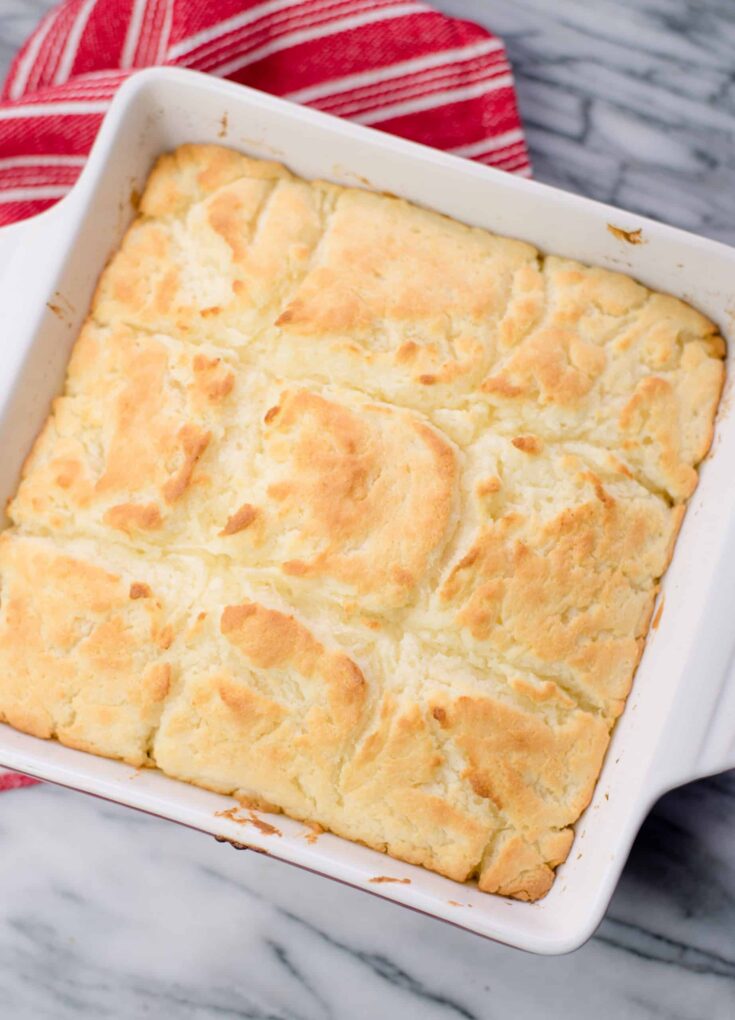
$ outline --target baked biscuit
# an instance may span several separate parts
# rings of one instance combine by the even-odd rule
[[[445,560],[445,569],[423,615],[419,608],[410,625],[429,631],[442,646],[492,663],[499,655],[508,663],[553,679],[582,705],[612,721],[622,709],[640,655],[660,577],[667,567],[684,510],[651,493],[628,475],[614,456],[587,444],[545,443],[533,435],[506,438],[488,433],[468,448],[463,499],[464,516],[456,543],[456,553]]]
[[[92,543],[25,537],[6,531],[0,538],[0,719],[37,737],[54,737],[71,747],[122,759],[136,766],[153,763],[148,752],[176,671],[170,647],[183,619],[176,604],[176,582],[170,566],[158,572],[152,564],[137,563],[126,550],[114,557]]]
[[[160,334],[145,334],[121,324],[100,328],[89,322],[84,327],[70,359],[66,391],[54,401],[52,412],[25,466],[23,482],[9,512],[18,523],[35,521],[54,531],[73,530],[110,536],[166,535],[174,526],[177,512],[192,490],[205,485],[204,463],[223,436],[234,409],[235,364],[229,353],[206,345],[193,350]]]
[[[99,324],[124,323],[191,341],[216,339],[234,347],[246,345],[277,318],[284,300],[304,274],[322,232],[327,210],[338,192],[330,185],[312,185],[297,179],[280,165],[249,159],[224,148],[185,146],[158,161],[141,201],[140,216],[127,233],[120,248],[101,278],[91,311]]]
[[[652,292],[625,276],[540,254],[531,245],[491,235],[392,197],[298,179],[282,167],[214,146],[185,146],[157,161],[135,221],[103,275],[70,362],[66,385],[29,456],[0,546],[0,718],[24,731],[139,765],[290,815],[490,892],[529,900],[545,895],[572,842],[574,824],[590,800],[612,729],[630,689],[658,589],[712,432],[723,376],[724,345],[713,324],[680,300]]]

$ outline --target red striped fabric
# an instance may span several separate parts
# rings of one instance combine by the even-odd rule
[[[9,790],[37,784],[38,780],[28,776],[19,773],[7,771],[0,773],[0,793]]]
[[[74,184],[115,90],[135,69],[156,65],[178,65],[217,75],[371,126],[519,174],[530,175],[530,165],[516,105],[511,72],[501,40],[473,23],[447,18],[419,0],[65,0],[47,14],[16,57],[0,93],[0,225],[34,215],[58,201]],[[0,773],[0,791],[35,782],[13,773]]]
[[[15,59],[0,94],[0,225],[38,213],[58,200],[73,184],[115,89],[137,68],[155,65],[179,65],[229,78],[301,103],[517,173],[531,173],[516,105],[511,73],[501,41],[476,25],[444,17],[419,0],[66,0],[47,14]]]

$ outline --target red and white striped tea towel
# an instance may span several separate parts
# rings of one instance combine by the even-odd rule
[[[0,97],[0,224],[27,217],[53,204],[68,191],[80,171],[113,93],[134,69],[154,65],[178,65],[224,77],[341,116],[521,174],[531,172],[516,105],[510,68],[501,41],[477,25],[448,18],[416,0],[66,0],[47,14],[14,61]]]
[[[41,212],[64,195],[77,178],[114,91],[135,69],[155,65],[177,65],[225,77],[300,103],[516,173],[529,175],[530,167],[517,110],[510,67],[501,41],[475,24],[448,18],[418,0],[65,0],[48,13],[16,57],[0,95],[0,225]],[[34,782],[15,773],[0,774],[0,791]]]

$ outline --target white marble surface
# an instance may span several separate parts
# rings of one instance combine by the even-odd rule
[[[49,786],[7,793],[0,800],[0,1018],[251,1018],[279,1020],[507,1018],[557,1018],[729,1020],[735,1015],[735,773],[676,790],[657,805],[641,831],[607,917],[588,946],[564,958],[534,958],[490,943],[270,860],[235,851],[204,836]],[[438,0],[446,11],[485,22],[505,37],[516,74],[537,177],[735,243],[735,0]],[[47,5],[49,0],[0,0],[0,71]]]

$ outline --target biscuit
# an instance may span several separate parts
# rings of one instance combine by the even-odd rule
[[[472,228],[390,196],[301,180],[282,167],[217,147],[189,145],[161,158],[151,174],[138,216],[103,275],[71,359],[65,386],[30,454],[0,542],[0,718],[19,729],[264,805],[489,892],[533,901],[547,892],[572,843],[574,824],[592,796],[612,729],[631,687],[658,589],[709,443],[723,379],[724,345],[713,324],[689,306],[618,274],[539,254],[532,246]]]

